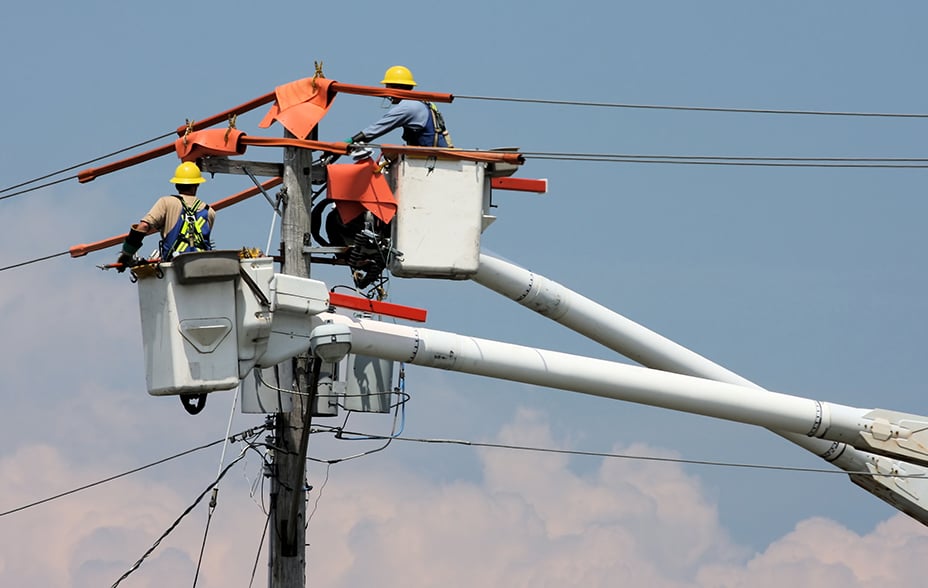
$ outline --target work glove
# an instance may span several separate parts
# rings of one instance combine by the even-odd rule
[[[364,143],[368,142],[368,138],[364,134],[363,132],[359,132],[350,137],[344,141],[350,145],[357,143]]]
[[[120,273],[124,272],[128,267],[135,265],[135,259],[133,255],[126,252],[121,252],[117,260],[117,263],[122,265],[115,269]]]

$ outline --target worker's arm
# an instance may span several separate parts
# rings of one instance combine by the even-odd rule
[[[121,252],[116,262],[123,265],[118,269],[119,273],[132,264],[135,254],[142,246],[143,238],[147,235],[151,228],[150,224],[143,220],[136,224],[132,225],[128,234],[123,243]]]
[[[415,101],[404,100],[392,106],[378,121],[363,129],[359,134],[363,136],[363,141],[369,141],[385,134],[395,129],[400,128],[413,121],[417,110],[417,105]],[[357,142],[359,140],[352,137]]]

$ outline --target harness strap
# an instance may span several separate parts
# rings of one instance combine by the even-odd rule
[[[453,148],[453,144],[451,138],[444,121],[443,117],[435,105],[431,102],[425,102],[429,109],[430,114],[434,130],[433,143],[432,147],[438,147],[438,140],[439,134],[444,137],[448,148]]]

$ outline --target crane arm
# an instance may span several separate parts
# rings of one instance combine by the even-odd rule
[[[512,300],[647,367],[740,385],[758,390],[762,388],[749,380],[546,277],[481,252],[479,270],[471,280]],[[850,446],[846,443],[815,438],[788,431],[772,430],[778,435],[848,472],[851,481],[903,512],[928,526],[928,468],[914,463],[890,458]],[[898,474],[923,477],[899,477]],[[859,475],[866,471],[873,475]]]

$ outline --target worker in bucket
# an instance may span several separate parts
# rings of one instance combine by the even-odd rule
[[[160,256],[161,261],[169,261],[177,254],[193,251],[211,250],[210,234],[216,212],[196,197],[198,185],[206,181],[197,165],[192,162],[184,162],[177,167],[170,182],[176,185],[177,194],[160,197],[149,212],[136,224],[132,225],[123,245],[117,263],[121,264],[117,271],[122,271],[136,263],[135,254],[141,248],[143,238],[152,230],[161,231]]]
[[[407,145],[451,148],[453,146],[442,116],[434,105],[430,102],[409,99],[389,98],[392,104],[388,111],[377,121],[345,141],[349,143],[366,143],[402,126],[404,139]],[[411,90],[417,85],[410,70],[406,66],[396,65],[386,70],[382,83],[388,88]]]

